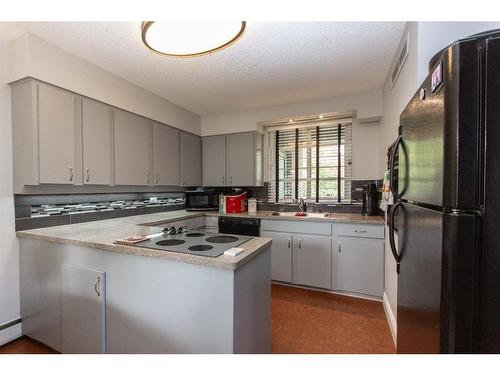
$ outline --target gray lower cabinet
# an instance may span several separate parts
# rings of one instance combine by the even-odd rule
[[[154,173],[153,177],[155,185],[179,186],[180,178],[180,133],[177,129],[158,123],[153,123],[153,169]]]
[[[341,226],[337,229],[334,237],[333,250],[334,257],[333,262],[333,289],[338,291],[372,296],[381,297],[383,293],[384,273],[384,242],[381,236],[383,236],[383,227],[379,225],[365,225],[359,226],[346,224]]]
[[[102,353],[106,353],[106,338],[105,315],[106,311],[105,300],[105,273],[90,269],[77,267],[63,263],[62,266],[61,312],[62,324],[62,353],[83,354]]]
[[[76,140],[77,128],[76,96],[70,92],[45,84],[37,84],[38,98],[38,141],[39,163],[39,184],[75,184],[78,171],[76,164]]]
[[[265,237],[272,238],[271,253],[271,279],[277,281],[292,283],[292,234],[266,231],[261,231],[260,236]]]
[[[201,174],[202,175],[201,167],[202,163],[202,152],[201,137],[185,132],[180,132],[180,155],[181,177],[181,186],[200,186],[202,182]]]
[[[211,136],[203,137],[202,143],[203,185],[206,186],[226,186],[226,135],[217,135],[215,136]]]
[[[151,124],[147,119],[121,110],[114,110],[114,148],[115,182],[116,185],[151,185],[153,182],[152,174],[150,169],[151,159]]]
[[[86,98],[82,98],[82,131],[83,179],[83,184],[100,185],[110,185],[113,183],[112,176],[113,167],[112,162],[112,144],[113,146],[111,121],[112,113],[110,107],[102,103]]]
[[[293,268],[292,279],[293,283],[327,289],[331,289],[331,237],[300,234],[293,235]]]

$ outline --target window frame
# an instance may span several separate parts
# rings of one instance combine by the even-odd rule
[[[274,183],[274,203],[287,203],[291,202],[295,199],[302,198],[309,202],[318,203],[326,203],[347,204],[351,203],[351,194],[345,191],[351,178],[352,170],[352,119],[347,121],[335,121],[334,123],[313,125],[314,124],[302,124],[298,126],[282,127],[277,127],[269,128],[267,132],[274,132],[274,143],[271,150],[275,152],[274,159],[274,170],[269,167],[269,172],[274,172],[274,178],[269,175],[269,180]],[[299,182],[305,180],[300,178],[299,173],[299,165],[299,130],[304,128],[309,129],[314,129],[315,138],[314,143],[310,148],[312,150],[315,146],[316,158],[314,168],[316,177],[312,177],[316,184],[313,188],[315,191],[314,198],[299,197]],[[279,134],[286,130],[294,130],[294,151],[293,166],[294,174],[292,180],[292,185],[294,188],[292,191],[293,198],[280,198],[280,184],[285,182],[287,179],[280,179],[280,143]],[[336,166],[337,176],[321,178],[320,173],[321,168],[320,161],[320,146],[321,142],[320,133],[320,128],[327,126],[332,127],[336,126],[337,135],[336,138],[337,165]],[[320,181],[336,181],[336,189],[337,197],[333,199],[329,199],[325,197],[320,197]],[[342,175],[342,168],[344,168],[344,175]],[[344,191],[342,194],[342,187],[344,187]],[[313,169],[310,174],[313,175]],[[309,181],[306,177],[305,181]],[[272,192],[270,196],[272,199]]]

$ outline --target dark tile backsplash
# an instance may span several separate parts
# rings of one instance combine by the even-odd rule
[[[16,223],[16,230],[22,230],[77,223],[121,217],[182,209],[185,207],[184,200],[184,193],[149,193],[120,193],[86,194],[38,195],[14,195]],[[149,202],[152,197],[157,197],[157,202]]]

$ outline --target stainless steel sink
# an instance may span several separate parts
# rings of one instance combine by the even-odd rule
[[[296,215],[299,213],[293,212],[274,212],[270,215],[275,216],[287,217],[306,218],[326,218],[330,217],[330,213],[308,213],[310,212],[303,213],[300,215]]]

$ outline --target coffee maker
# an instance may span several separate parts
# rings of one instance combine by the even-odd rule
[[[379,211],[379,207],[380,193],[375,183],[370,183],[363,186],[363,197],[362,201],[363,203],[362,210],[362,214],[369,216],[374,216],[378,215]]]

